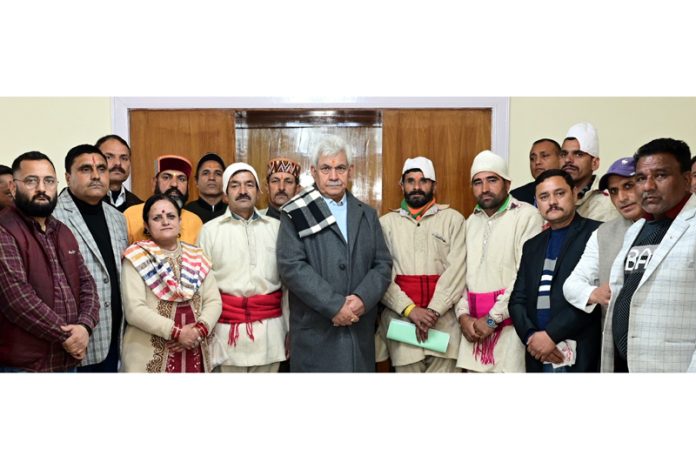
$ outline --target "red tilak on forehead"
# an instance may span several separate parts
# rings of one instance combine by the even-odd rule
[[[96,167],[97,166],[96,161],[95,155],[93,153],[92,158],[92,162],[94,167]]]

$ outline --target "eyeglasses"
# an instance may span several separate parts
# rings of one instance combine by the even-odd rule
[[[40,178],[35,176],[29,176],[24,179],[14,179],[14,181],[21,182],[28,188],[32,189],[38,186],[39,182],[40,182]],[[55,187],[58,182],[56,178],[49,176],[43,178],[43,183],[45,187],[50,188]]]
[[[319,171],[323,174],[326,175],[330,174],[332,170],[335,170],[337,174],[341,175],[346,173],[348,169],[348,165],[341,165],[334,167],[327,165],[323,165],[319,167]]]

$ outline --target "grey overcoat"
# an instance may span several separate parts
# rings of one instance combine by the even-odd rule
[[[348,244],[344,239],[336,223],[317,233],[301,239],[287,213],[281,212],[281,223],[277,245],[278,268],[283,284],[289,289],[290,319],[290,368],[292,372],[371,372],[375,370],[374,338],[378,303],[391,281],[392,260],[382,232],[376,211],[347,192],[347,216]],[[352,326],[335,327],[331,320],[338,312],[350,293],[359,296],[365,304],[365,314]]]

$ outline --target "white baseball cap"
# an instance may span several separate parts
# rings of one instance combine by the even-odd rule
[[[423,174],[424,177],[433,181],[436,181],[435,171],[433,165],[432,161],[427,158],[423,156],[418,156],[406,159],[402,171],[402,177],[407,172],[413,170],[420,170]]]

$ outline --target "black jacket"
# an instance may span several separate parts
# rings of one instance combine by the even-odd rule
[[[534,181],[529,183],[512,190],[510,193],[513,197],[520,201],[526,202],[532,205],[535,205],[535,186]]]
[[[572,272],[582,255],[589,237],[602,222],[584,218],[576,214],[557,259],[550,292],[551,316],[545,330],[552,340],[557,343],[567,339],[575,340],[577,344],[576,364],[568,369],[574,372],[595,372],[599,370],[601,339],[601,315],[598,307],[590,314],[574,307],[565,299],[563,292],[563,284]],[[540,330],[537,324],[537,308],[538,288],[545,260],[551,230],[547,229],[524,243],[521,261],[514,287],[509,300],[509,312],[518,335],[524,344],[530,330]],[[542,363],[526,352],[526,372],[542,372]]]

